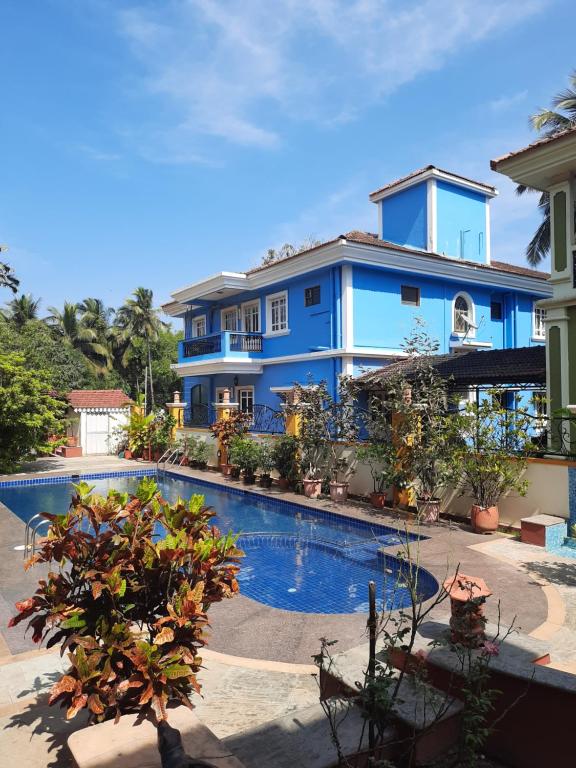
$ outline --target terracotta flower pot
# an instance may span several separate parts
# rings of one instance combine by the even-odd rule
[[[320,496],[322,487],[322,480],[304,479],[303,481],[304,495],[308,498],[317,498]]]
[[[374,492],[370,494],[370,501],[372,506],[376,509],[384,509],[386,505],[387,497],[386,493]]]
[[[417,499],[417,508],[418,518],[420,522],[429,523],[434,523],[438,522],[440,515],[440,499]]]
[[[224,476],[230,476],[232,465],[230,464],[223,464],[221,466],[220,465],[221,471]]]
[[[66,441],[67,439],[67,446],[70,447],[77,447],[77,437],[75,436],[67,436]]]
[[[486,508],[480,506],[475,504],[471,508],[471,522],[473,530],[478,533],[490,533],[495,531],[498,529],[499,521],[499,511],[496,505]]]
[[[124,452],[124,458],[127,459],[133,459],[133,454],[131,450],[127,449]]]
[[[279,487],[283,490],[288,490],[290,486],[289,485],[289,481],[288,479],[283,477],[279,477],[277,481]]]
[[[329,485],[330,490],[330,494],[331,500],[337,503],[342,503],[347,500],[349,487],[349,483],[342,483],[334,481],[331,481]]]

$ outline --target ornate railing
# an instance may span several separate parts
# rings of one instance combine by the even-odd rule
[[[183,357],[187,358],[222,352],[222,338],[220,334],[194,339],[183,341]]]
[[[285,421],[285,414],[281,411],[277,411],[266,405],[256,403],[253,407],[253,418],[249,426],[250,431],[262,433],[275,434],[283,434],[286,428]]]
[[[189,404],[184,410],[184,427],[207,427],[216,420],[214,408],[207,404]]]
[[[230,332],[229,345],[230,351],[237,352],[262,352],[263,346],[263,338],[261,334],[253,333],[242,333]]]

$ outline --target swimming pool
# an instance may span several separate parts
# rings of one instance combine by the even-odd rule
[[[201,493],[216,512],[216,523],[224,532],[231,530],[240,534],[239,545],[245,552],[239,577],[241,593],[273,608],[299,612],[336,614],[367,611],[367,581],[376,581],[380,602],[391,608],[400,608],[409,604],[410,596],[402,581],[400,561],[379,551],[383,546],[402,545],[406,535],[413,541],[420,537],[384,526],[356,520],[269,497],[263,497],[235,488],[225,488],[208,482],[185,479],[166,473],[157,481],[164,497],[173,501],[178,495],[188,499],[193,493]],[[0,500],[25,522],[39,512],[61,513],[68,507],[73,489],[69,478],[43,478],[44,482],[11,481],[0,484]],[[82,476],[99,493],[105,493],[111,488],[131,492],[141,479],[133,474],[111,476]],[[419,598],[426,599],[437,591],[439,585],[430,573],[421,568],[418,577]]]

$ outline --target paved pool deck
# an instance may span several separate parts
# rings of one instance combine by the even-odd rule
[[[212,633],[209,648],[203,654],[205,668],[201,676],[204,697],[197,701],[197,715],[221,739],[314,703],[319,696],[310,656],[318,651],[320,636],[338,640],[337,650],[346,650],[366,642],[364,614],[328,615],[294,613],[270,608],[241,595],[211,608]],[[573,563],[502,535],[483,537],[472,533],[462,524],[445,523],[420,529],[429,538],[416,545],[417,560],[441,581],[459,566],[461,572],[483,577],[494,591],[486,609],[491,622],[500,615],[503,626],[513,622],[524,631],[548,643],[554,667],[576,674],[576,570]],[[56,651],[32,650],[34,646],[19,627],[12,630],[5,628],[15,601],[31,594],[42,571],[38,568],[23,572],[23,553],[13,548],[23,543],[24,525],[9,509],[0,504],[0,762],[8,768],[72,768],[71,756],[64,743],[72,731],[84,726],[82,718],[67,723],[61,710],[48,707],[46,693],[64,664]],[[333,505],[329,500],[312,501],[286,492],[249,489],[218,474],[185,469],[173,469],[179,474],[264,495],[271,494],[313,509],[322,509],[381,524],[404,527],[407,523],[405,516],[388,512],[381,514],[362,504]],[[113,457],[87,457],[80,459],[44,459],[16,478],[156,468],[154,464],[119,460]],[[445,616],[447,605],[438,607],[438,616]]]

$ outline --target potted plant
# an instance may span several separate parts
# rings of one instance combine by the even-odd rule
[[[160,409],[153,413],[153,419],[150,426],[150,445],[152,453],[152,457],[156,462],[165,453],[171,444],[173,431],[176,423],[174,418],[163,409]]]
[[[234,465],[238,467],[243,477],[244,484],[254,484],[256,480],[256,471],[258,468],[261,455],[260,445],[250,438],[237,436],[232,442],[230,446],[230,457]]]
[[[204,470],[207,468],[207,464],[210,452],[210,449],[207,443],[203,440],[199,438],[196,443],[195,450],[195,455],[196,465],[199,469]]]
[[[359,462],[368,465],[373,483],[373,490],[370,495],[370,502],[375,509],[385,509],[387,498],[387,489],[393,484],[395,476],[394,470],[397,459],[396,451],[391,442],[382,443],[377,442],[364,445],[359,448],[356,455]]]
[[[342,442],[353,442],[358,436],[354,394],[349,377],[341,377],[338,386],[338,399],[333,398],[324,379],[316,385],[311,379],[307,385],[294,384],[292,401],[285,406],[286,415],[298,415],[301,419],[301,429],[299,439],[301,450],[301,462],[304,474],[303,484],[305,496],[316,499],[321,493],[323,479],[330,478],[331,497],[339,502],[347,497],[349,475],[354,471],[354,463],[342,456]]]
[[[461,495],[470,495],[474,502],[470,514],[473,531],[480,533],[488,533],[497,530],[499,523],[498,503],[502,495],[512,491],[524,496],[529,484],[523,477],[527,464],[527,458],[531,450],[530,427],[531,416],[518,409],[505,409],[500,403],[500,398],[491,396],[496,393],[488,393],[480,403],[468,403],[464,411],[452,415],[450,423],[452,439],[456,447],[451,458],[452,480],[460,485]]]
[[[298,440],[295,436],[289,435],[283,435],[275,439],[271,451],[271,455],[274,469],[278,472],[279,477],[278,482],[279,486],[285,490],[296,485],[299,474],[299,462],[298,458],[299,446]]]
[[[356,470],[356,459],[353,453],[349,450],[344,452],[334,460],[332,464],[331,479],[329,483],[329,491],[330,497],[333,502],[340,503],[344,502],[348,499],[349,481],[350,477]]]
[[[259,485],[263,488],[271,489],[272,483],[271,473],[275,467],[275,464],[273,459],[272,450],[268,443],[261,443],[259,446],[260,450],[259,467],[261,471],[259,481]]]
[[[171,504],[162,498],[154,481],[145,477],[134,496],[110,490],[105,498],[96,494],[86,482],[79,483],[69,509],[62,514],[46,514],[51,530],[30,562],[49,564],[48,574],[40,583],[34,595],[16,604],[18,613],[11,621],[12,626],[28,620],[37,644],[50,632],[49,646],[61,643],[71,667],[54,684],[48,701],[65,707],[68,720],[82,710],[100,722],[132,712],[145,714],[152,708],[158,719],[170,718],[169,703],[192,705],[189,697],[200,688],[196,677],[200,667],[199,650],[205,643],[206,614],[212,604],[234,595],[238,589],[236,574],[241,553],[236,547],[236,537],[231,534],[221,535],[211,522],[214,512],[204,505],[204,497],[199,495]],[[164,538],[158,539],[158,528],[166,532]]]
[[[232,439],[237,436],[242,436],[247,434],[249,425],[252,419],[251,415],[243,412],[234,410],[230,413],[228,418],[221,418],[209,426],[213,438],[218,440],[219,448],[219,458],[221,470],[224,475],[232,475],[232,468],[229,457],[229,449]]]

